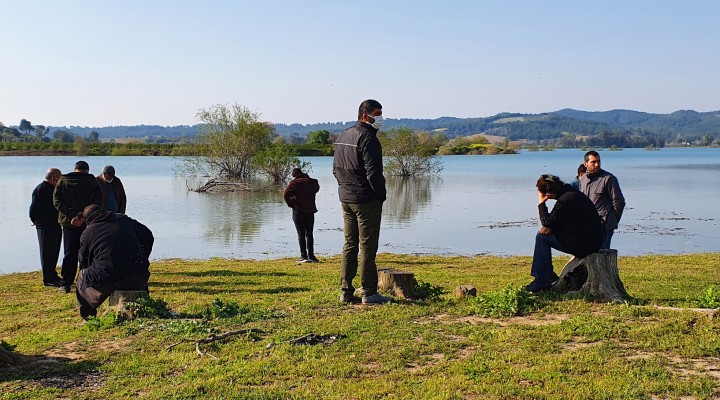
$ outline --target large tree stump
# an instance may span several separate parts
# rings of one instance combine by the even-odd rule
[[[412,298],[413,293],[414,274],[410,272],[400,271],[392,269],[380,269],[378,272],[378,290],[387,291],[397,297],[404,298]]]
[[[563,269],[557,282],[553,285],[553,289],[558,292],[583,293],[605,301],[620,302],[630,298],[619,277],[617,262],[617,250],[611,249],[602,249],[583,258],[572,257]]]

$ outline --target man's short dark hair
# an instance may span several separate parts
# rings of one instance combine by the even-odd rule
[[[297,177],[302,174],[302,170],[299,168],[294,168],[291,173],[292,178],[293,177]]]
[[[90,168],[87,162],[83,161],[79,161],[75,163],[75,170],[84,171],[89,171],[90,169]]]
[[[560,193],[563,186],[564,186],[564,182],[557,176],[548,174],[541,175],[536,184],[537,190],[544,194],[551,193]]]
[[[578,175],[583,174],[587,172],[587,169],[585,165],[584,164],[580,164],[578,167],[577,171]]]
[[[359,107],[358,114],[358,120],[362,120],[363,113],[369,115],[375,111],[382,109],[382,105],[376,100],[369,99],[362,102]]]
[[[588,161],[590,156],[591,156],[595,157],[599,159],[600,157],[599,153],[593,150],[586,152],[584,156],[584,161],[586,162]]]
[[[90,216],[95,213],[103,209],[100,206],[95,204],[93,204],[86,206],[83,210],[82,215],[83,219],[87,221]]]

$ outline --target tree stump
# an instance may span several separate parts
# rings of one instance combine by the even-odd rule
[[[392,269],[380,269],[378,272],[378,290],[387,291],[397,297],[404,298],[410,298],[413,294],[414,274],[410,272],[400,271]]]
[[[477,290],[474,286],[468,285],[461,285],[457,287],[456,287],[454,291],[454,295],[456,298],[473,297],[477,296]]]
[[[147,297],[150,292],[143,290],[116,290],[109,296],[109,309],[114,311],[119,314],[123,314],[129,318],[133,318],[132,312],[125,306],[127,303],[134,302],[140,298]]]
[[[602,249],[583,258],[572,257],[564,267],[557,282],[553,285],[553,289],[558,292],[583,293],[605,301],[620,302],[630,298],[619,277],[617,262],[617,250],[611,249]]]

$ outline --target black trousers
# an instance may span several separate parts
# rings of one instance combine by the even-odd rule
[[[62,230],[60,225],[52,225],[47,227],[36,227],[37,234],[40,251],[40,259],[43,276],[43,281],[46,283],[55,282],[58,278],[56,270],[60,249],[62,237]]]
[[[297,231],[300,250],[302,258],[314,257],[314,239],[313,235],[314,217],[314,213],[305,213],[294,211],[293,212],[292,218]]]
[[[85,228],[67,227],[62,227],[64,254],[61,271],[62,278],[65,282],[65,286],[70,286],[75,280],[78,268],[78,262],[80,246],[80,237]]]
[[[82,318],[86,319],[91,316],[96,316],[98,307],[116,290],[143,290],[148,291],[148,284],[150,273],[148,272],[130,276],[116,283],[95,287],[88,286],[85,281],[85,270],[81,270],[78,275],[76,287],[76,295],[79,311]]]

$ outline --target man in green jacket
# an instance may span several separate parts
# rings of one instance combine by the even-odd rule
[[[89,173],[89,164],[84,161],[78,161],[73,172],[63,175],[56,184],[53,195],[53,203],[58,212],[58,221],[62,228],[63,234],[63,243],[64,255],[61,269],[62,283],[59,290],[64,293],[68,293],[77,273],[78,263],[78,254],[80,247],[80,238],[84,228],[80,215],[85,207],[92,204],[101,205],[102,199],[102,194],[100,186],[96,178]]]

